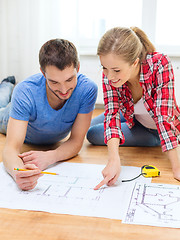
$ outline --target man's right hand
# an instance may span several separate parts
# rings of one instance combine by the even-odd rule
[[[19,188],[23,190],[32,190],[37,184],[37,180],[38,182],[39,177],[43,176],[40,169],[38,168],[33,164],[28,164],[23,166],[25,167],[24,168],[29,170],[27,171],[17,171],[15,170],[14,178]]]

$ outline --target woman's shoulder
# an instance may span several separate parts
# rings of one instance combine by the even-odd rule
[[[158,52],[155,52],[147,54],[145,61],[142,63],[145,63],[146,65],[146,63],[150,65],[154,64],[158,64],[162,63],[163,65],[170,62],[170,60],[168,56],[166,54]]]
[[[146,58],[142,63],[142,69],[143,73],[147,73],[147,72],[152,74],[153,73],[159,69],[163,69],[166,66],[170,66],[168,67],[172,68],[171,64],[172,65],[170,60],[168,56],[162,53],[156,52],[151,53],[147,54]]]

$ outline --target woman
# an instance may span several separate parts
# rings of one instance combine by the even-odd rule
[[[103,86],[105,110],[105,114],[99,116],[93,120],[87,136],[88,140],[93,144],[98,145],[102,145],[107,144],[108,148],[108,163],[102,172],[104,179],[94,188],[97,189],[105,184],[109,185],[113,185],[120,175],[121,167],[119,152],[119,145],[128,146],[162,146],[162,151],[166,152],[171,163],[174,177],[180,181],[180,159],[178,159],[177,148],[180,141],[180,111],[176,103],[174,92],[174,79],[173,70],[170,61],[166,55],[156,52],[153,45],[142,30],[136,27],[130,28],[120,28],[116,27],[106,32],[99,42],[97,53],[100,59],[103,69]]]

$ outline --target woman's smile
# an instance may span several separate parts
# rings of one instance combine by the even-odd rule
[[[117,80],[112,81],[111,79],[111,83],[114,84],[118,83],[120,80],[119,78],[118,80]]]

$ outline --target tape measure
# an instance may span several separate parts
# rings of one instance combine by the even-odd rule
[[[143,176],[147,178],[150,177],[155,177],[160,176],[160,172],[159,169],[154,166],[150,165],[144,165],[141,169],[141,174],[140,174],[137,176],[131,179],[126,180],[122,180],[122,182],[129,182],[134,180],[141,176]]]
[[[144,177],[155,177],[160,176],[160,172],[159,169],[154,166],[150,165],[145,165],[141,168],[141,172]]]

